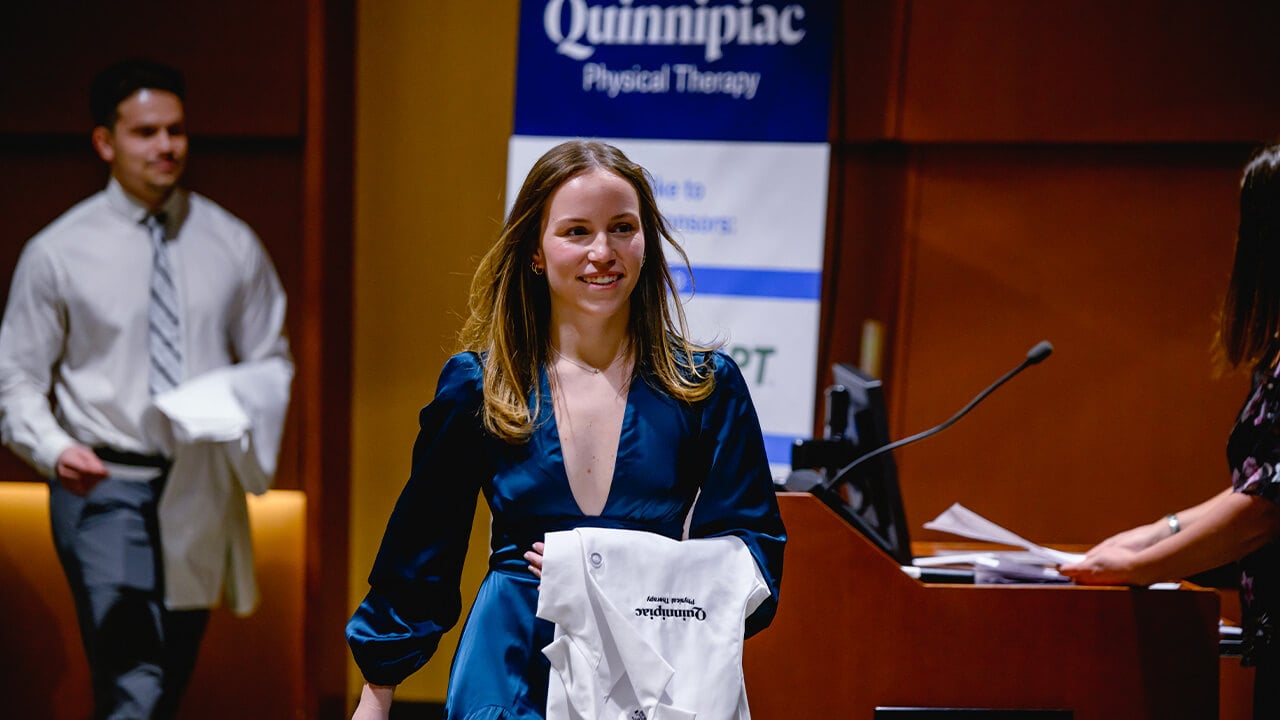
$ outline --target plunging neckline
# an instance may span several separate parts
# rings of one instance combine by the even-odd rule
[[[551,393],[549,368],[543,367],[541,373],[541,389],[543,396],[550,405],[548,416],[551,449],[555,454],[555,465],[559,468],[560,478],[564,484],[564,488],[578,514],[583,517],[603,517],[613,501],[619,465],[624,449],[622,440],[633,417],[634,410],[632,394],[638,381],[634,374],[628,384],[621,422],[619,426],[614,449],[614,460],[603,502],[598,513],[589,513],[585,511],[569,477],[565,456],[564,447],[560,434],[560,422],[556,413],[554,399]]]

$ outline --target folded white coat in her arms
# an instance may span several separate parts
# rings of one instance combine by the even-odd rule
[[[555,640],[543,650],[552,665],[547,708],[547,720],[638,718],[646,720],[687,720],[695,717],[746,720],[750,717],[741,667],[745,619],[770,593],[748,548],[736,536],[678,541],[648,532],[597,528],[583,528],[547,534],[537,616],[556,623]]]

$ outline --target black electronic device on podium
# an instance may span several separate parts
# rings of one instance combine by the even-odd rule
[[[822,439],[796,440],[792,447],[792,471],[784,489],[812,493],[881,549],[904,566],[912,563],[909,533],[893,455],[887,452],[841,471],[864,455],[889,444],[888,419],[881,381],[850,365],[841,363],[832,366],[833,383],[825,392],[825,435]]]
[[[910,538],[892,450],[936,434],[960,419],[996,389],[1029,366],[1040,363],[1054,351],[1049,341],[1040,341],[1028,351],[1024,360],[985,389],[945,422],[921,432],[893,442],[889,442],[887,413],[881,381],[850,365],[832,365],[833,385],[826,390],[826,430],[823,439],[797,440],[792,447],[792,472],[780,489],[812,493],[881,549],[904,566],[912,564]],[[957,581],[940,576],[936,581]],[[958,580],[971,583],[971,576]]]

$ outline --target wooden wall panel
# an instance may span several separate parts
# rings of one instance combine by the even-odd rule
[[[324,720],[347,717],[346,674],[349,655],[342,630],[351,613],[347,600],[349,557],[353,311],[354,127],[356,8],[346,0],[308,0],[307,28],[306,143],[303,165],[303,231],[305,258],[300,292],[295,298],[304,311],[294,358],[306,371],[304,383],[295,384],[295,406],[299,412],[301,486],[308,496],[307,540],[306,662],[307,704],[297,714]]]
[[[1275,52],[1274,32],[1280,25],[1280,4],[1258,0],[1238,0],[1209,4],[1197,2],[1078,0],[1063,3],[992,0],[905,0],[907,11],[898,138],[913,142],[962,141],[1137,142],[1182,141],[1252,141],[1280,133],[1280,94],[1268,91],[1280,74],[1280,53]]]
[[[302,131],[305,0],[230,1],[213,4],[170,2],[158,0],[49,0],[7,3],[0,31],[0,133],[43,134],[86,134],[92,129],[86,92],[93,76],[110,62],[127,57],[146,57],[173,64],[183,70],[190,90],[187,105],[193,135],[298,136]]]
[[[835,45],[831,134],[837,143],[893,137],[897,135],[901,62],[905,39],[905,23],[907,3],[903,0],[860,0],[839,4],[840,17]]]
[[[831,382],[830,367],[833,363],[859,364],[862,354],[862,329],[868,319],[892,329],[896,324],[902,290],[900,284],[905,268],[903,234],[905,225],[908,153],[905,147],[884,144],[861,146],[834,147],[828,226],[833,241],[827,243],[824,264],[822,312],[820,322],[818,384],[815,406],[817,413],[815,434],[823,434],[824,387]],[[883,369],[891,369],[895,358],[891,344],[882,344],[879,361]]]
[[[940,423],[1023,356],[1041,338],[1055,343],[1056,354],[1012,382],[948,432],[899,453],[909,516],[917,527],[956,500],[1031,537],[1085,543],[1203,499],[1228,483],[1223,456],[1226,436],[1246,389],[1242,377],[1213,379],[1211,352],[1216,308],[1224,288],[1232,252],[1238,169],[1245,158],[1241,149],[1135,147],[1073,148],[980,147],[976,148],[920,148],[914,153],[907,242],[914,247],[893,390],[896,437]]]

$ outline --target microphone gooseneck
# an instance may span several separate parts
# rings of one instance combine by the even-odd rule
[[[1053,352],[1053,345],[1047,341],[1040,341],[1028,351],[1025,359],[1014,368],[1006,373],[971,400],[959,411],[945,422],[921,432],[883,445],[857,457],[839,470],[827,487],[833,488],[839,485],[851,470],[866,461],[892,450],[928,437],[946,429],[965,415],[995,390],[1027,367],[1041,362]]]

